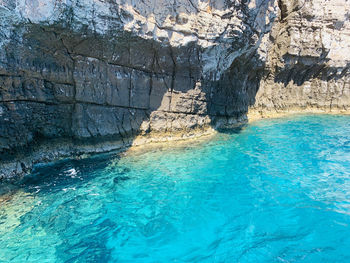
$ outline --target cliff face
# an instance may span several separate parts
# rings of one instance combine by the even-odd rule
[[[350,62],[350,1],[344,0],[327,1],[321,0],[303,1],[279,1],[280,13],[280,18],[269,34],[268,58],[266,64],[267,73],[262,79],[253,109],[264,115],[272,111],[307,110],[345,112],[349,110],[350,98],[350,76],[349,72]]]
[[[159,132],[163,133],[228,126],[246,120],[248,111],[258,115],[295,109],[348,110],[350,103],[350,77],[349,73],[350,57],[350,1],[337,1],[315,0],[310,1],[264,0],[239,1],[211,0],[114,0],[0,0],[0,157],[1,161],[0,174],[6,177],[27,172],[33,163],[87,152],[106,151],[130,144],[135,136],[145,136]]]

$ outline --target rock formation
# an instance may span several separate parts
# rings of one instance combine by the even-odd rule
[[[181,132],[185,135],[195,129],[203,131],[209,127],[217,128],[230,126],[247,120],[247,116],[260,116],[295,110],[348,111],[350,104],[350,1],[344,0],[165,0],[0,0],[0,177],[8,177],[29,172],[34,163],[51,161],[60,157],[80,155],[84,153],[107,151],[130,145],[136,136],[150,137]]]

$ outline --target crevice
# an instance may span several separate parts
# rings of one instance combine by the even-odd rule
[[[170,49],[170,55],[173,62],[173,68],[171,84],[171,89],[170,91],[171,93],[169,105],[169,110],[171,109],[173,93],[175,86],[176,70],[176,62],[172,48],[171,46]]]
[[[188,0],[188,1],[192,7],[196,10],[197,14],[199,11],[199,10],[192,1],[193,0]]]
[[[278,6],[280,10],[281,15],[280,19],[281,21],[285,20],[285,19],[288,15],[288,9],[286,5],[283,1],[284,0],[278,0]]]

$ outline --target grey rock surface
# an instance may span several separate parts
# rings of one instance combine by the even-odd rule
[[[78,155],[83,153],[107,151],[129,145],[136,136],[154,133],[172,133],[210,127],[226,127],[246,120],[249,112],[259,113],[286,111],[293,109],[312,109],[348,111],[350,104],[350,2],[346,0],[246,0],[142,0],[0,0],[0,177],[8,177],[29,172],[34,163],[54,160],[60,157]]]

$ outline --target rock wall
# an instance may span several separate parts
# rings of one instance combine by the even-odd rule
[[[350,2],[346,0],[329,1],[323,0],[304,1],[270,0],[232,1],[218,0],[45,0],[0,0],[0,164],[0,176],[7,177],[28,172],[34,163],[53,160],[66,156],[74,156],[90,152],[106,151],[130,145],[136,136],[151,137],[182,132],[182,136],[196,130],[200,133],[210,127],[217,128],[229,126],[246,120],[249,111],[262,115],[272,112],[314,108],[325,110],[337,109],[347,111],[350,104],[350,78],[349,73],[350,51]]]
[[[258,112],[262,115],[268,115],[274,112],[287,111],[298,111],[303,110],[321,112],[349,112],[350,96],[350,1],[344,0],[325,1],[321,0],[295,0],[293,1],[279,1],[280,13],[280,18],[269,34],[269,53],[266,62],[267,74],[262,78],[253,108],[253,112]]]

